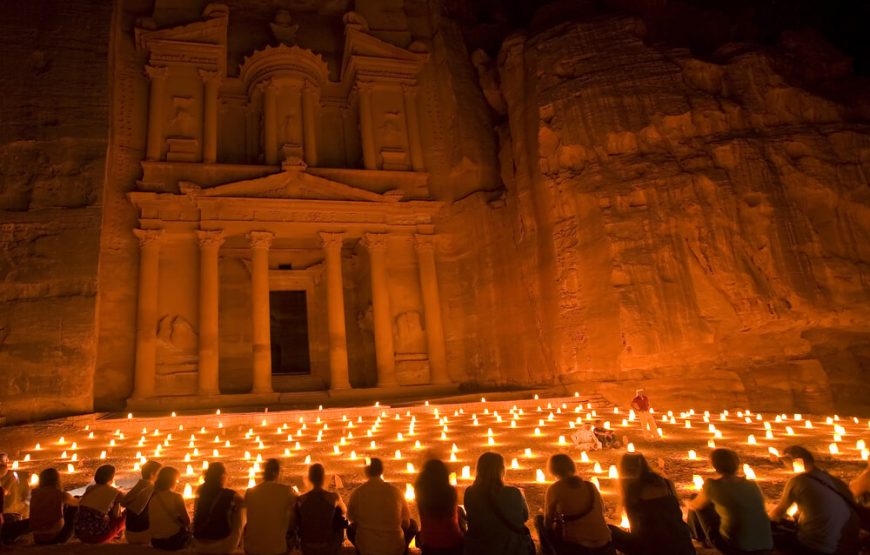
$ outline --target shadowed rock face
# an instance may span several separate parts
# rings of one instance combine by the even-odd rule
[[[866,410],[868,327],[867,239],[870,234],[867,176],[870,128],[854,120],[865,106],[831,99],[849,97],[827,88],[825,97],[782,70],[794,66],[790,51],[734,45],[720,49],[717,64],[696,59],[687,52],[644,44],[642,23],[630,18],[600,17],[561,25],[531,36],[515,35],[504,41],[495,68],[508,112],[499,130],[505,193],[498,205],[503,217],[475,222],[486,229],[469,237],[499,237],[482,245],[466,239],[467,250],[482,254],[463,258],[472,275],[495,282],[494,304],[479,298],[480,313],[495,312],[495,329],[480,334],[481,343],[520,331],[523,340],[509,342],[480,369],[500,365],[514,380],[629,383],[598,385],[616,395],[629,384],[646,383],[659,397],[799,410]],[[836,57],[826,67],[843,63]]]
[[[657,11],[657,3],[615,2],[643,12],[644,19],[595,12],[593,3],[572,3],[571,19],[552,5],[531,18],[528,33],[513,32],[519,22],[494,16],[472,26],[461,9],[423,0],[357,2],[355,8],[404,48],[412,40],[425,44],[431,56],[421,79],[421,131],[432,196],[446,203],[437,221],[439,288],[452,378],[485,384],[560,385],[601,390],[620,402],[640,383],[661,403],[703,401],[707,407],[745,405],[760,410],[867,412],[870,387],[866,378],[870,355],[870,308],[867,272],[870,259],[870,133],[867,85],[850,76],[850,61],[813,33],[784,33],[775,45],[724,44],[711,38],[703,55],[668,45],[666,29],[676,21],[683,30],[704,13]],[[162,27],[197,19],[205,2],[116,2],[68,3],[3,3],[0,19],[3,82],[0,88],[0,397],[6,415],[14,420],[122,406],[132,387],[138,249],[131,233],[137,218],[125,194],[137,187],[145,145],[147,86],[131,29],[141,16]],[[261,0],[230,0],[228,67],[233,75],[245,55],[278,39],[321,52],[333,77],[341,58],[344,2],[300,2],[276,35],[272,3]],[[468,44],[484,46],[490,53],[469,52]],[[690,44],[684,31],[670,44]]]

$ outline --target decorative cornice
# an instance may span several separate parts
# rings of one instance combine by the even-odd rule
[[[163,66],[145,65],[145,73],[152,81],[156,79],[165,79],[168,75],[168,66]]]

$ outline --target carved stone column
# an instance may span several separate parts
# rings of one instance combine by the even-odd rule
[[[360,127],[363,156],[364,165],[365,169],[378,169],[377,156],[375,145],[374,127],[372,109],[372,100],[373,84],[366,82],[361,82],[357,84],[359,96]]]
[[[424,235],[416,234],[415,239],[415,249],[417,253],[425,321],[430,368],[430,381],[434,384],[447,384],[451,382],[447,369],[444,336],[437,274],[434,251],[434,239],[432,235]]]
[[[253,393],[268,393],[272,391],[271,359],[269,287],[269,250],[274,236],[272,232],[258,231],[248,232],[252,254],[251,261],[253,333],[252,338],[253,357],[252,361],[253,373]]]
[[[198,391],[199,395],[219,395],[219,336],[218,332],[219,310],[219,249],[225,238],[221,230],[215,231],[197,231],[200,250],[200,289],[199,312],[199,346]]]
[[[213,163],[217,161],[218,128],[218,92],[220,81],[220,75],[218,71],[212,71],[201,69],[197,70],[204,83],[203,126],[203,162],[209,163]]]
[[[153,397],[155,393],[158,314],[159,259],[162,230],[153,230],[133,229],[134,233],[139,240],[140,252],[137,317],[137,334],[133,398],[142,399]]]
[[[369,252],[370,257],[374,330],[377,372],[378,380],[377,387],[390,387],[398,384],[395,372],[395,357],[393,339],[393,330],[386,265],[386,257],[387,235],[383,233],[365,233],[364,242]]]
[[[417,96],[417,87],[412,85],[404,85],[403,83],[402,87],[405,113],[407,125],[408,142],[410,151],[412,169],[415,171],[420,171],[424,170],[423,155],[418,115]]]
[[[304,147],[304,160],[309,167],[316,167],[318,159],[317,146],[317,109],[319,104],[318,91],[313,85],[306,83],[303,89],[302,94],[303,127]]]
[[[262,83],[263,91],[263,114],[264,142],[264,159],[266,164],[271,165],[277,165],[279,160],[278,155],[278,135],[277,108],[277,93],[274,85],[269,81]]]
[[[168,74],[168,68],[164,66],[155,66],[147,65],[145,69],[150,81],[148,128],[146,148],[146,160],[162,160],[163,134],[163,126],[165,118],[164,108],[166,101],[166,82]]]
[[[345,233],[321,232],[320,234],[325,254],[325,261],[327,296],[327,307],[329,342],[330,383],[330,390],[336,390],[349,389],[348,361],[342,269],[341,250]]]

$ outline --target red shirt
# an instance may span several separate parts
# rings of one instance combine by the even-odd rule
[[[633,399],[632,404],[633,407],[642,412],[648,412],[650,408],[650,403],[649,398],[644,395],[638,395]]]
[[[439,549],[447,549],[461,546],[463,542],[463,534],[459,527],[458,506],[452,516],[444,517],[439,517],[425,514],[421,514],[421,532],[418,540],[420,544],[430,548]]]

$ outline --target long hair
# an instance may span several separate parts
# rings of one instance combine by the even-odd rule
[[[448,467],[441,460],[431,459],[424,464],[414,484],[416,502],[421,514],[425,513],[433,516],[446,517],[452,516],[456,509],[458,499],[456,490],[450,483]]]
[[[54,468],[50,467],[43,470],[39,473],[39,486],[41,487],[52,488],[62,490],[61,486],[60,473]]]
[[[219,462],[215,462],[210,464],[205,473],[203,483],[199,488],[199,495],[201,499],[204,496],[209,496],[216,493],[222,489],[222,477],[227,473],[224,464]]]
[[[582,483],[582,479],[576,475],[576,466],[573,460],[566,454],[561,453],[551,456],[548,462],[549,472],[561,481],[563,481],[572,487],[576,487]]]
[[[642,490],[646,487],[666,488],[671,495],[675,494],[673,487],[668,480],[654,472],[643,455],[639,453],[625,453],[619,461],[620,485],[624,506],[631,506],[639,502]]]
[[[481,489],[488,494],[494,494],[501,490],[504,486],[503,478],[505,471],[505,463],[504,458],[500,454],[493,452],[484,452],[478,459],[476,469],[476,475],[473,484],[476,488]]]

